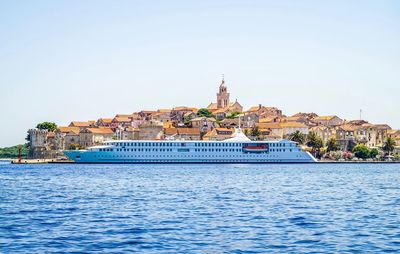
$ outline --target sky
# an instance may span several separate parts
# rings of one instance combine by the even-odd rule
[[[374,1],[362,0],[300,1],[236,0],[168,1],[103,0],[17,1],[0,0],[0,147],[24,143],[27,130],[42,121],[56,122],[60,126],[68,125],[71,120],[90,120],[143,110],[181,106],[206,107],[215,97],[223,73],[232,100],[238,99],[245,109],[260,104],[279,107],[287,116],[299,112],[315,112],[320,115],[337,115],[346,120],[357,119],[362,108],[362,118],[372,123],[387,123],[393,128],[400,129],[400,1],[378,0]]]

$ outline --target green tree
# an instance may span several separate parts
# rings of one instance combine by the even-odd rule
[[[390,137],[388,137],[385,141],[383,147],[383,152],[384,150],[387,154],[391,155],[390,154],[395,148],[396,143],[394,139]]]
[[[42,130],[46,130],[50,132],[54,132],[57,128],[57,125],[55,123],[51,122],[43,122],[38,124],[37,124],[36,128]]]
[[[29,149],[26,143],[22,145],[18,145],[10,147],[2,148],[0,148],[0,158],[18,158],[19,151],[19,147],[21,147],[21,152],[22,158],[27,158]]]
[[[320,150],[323,146],[323,140],[314,132],[310,132],[307,137],[307,146],[311,147],[314,155],[317,155],[318,152],[318,155]]]
[[[227,114],[226,118],[229,119],[233,119],[237,117],[242,113],[239,112],[234,112]]]
[[[250,135],[257,138],[261,135],[261,133],[258,126],[253,126],[250,131]]]
[[[296,132],[290,134],[289,137],[290,140],[298,143],[299,144],[304,144],[306,139],[306,136],[304,134],[297,130]]]
[[[209,117],[207,118],[213,117],[212,113],[207,109],[206,108],[202,108],[198,110],[197,115],[200,117]]]
[[[362,144],[358,144],[353,148],[353,152],[354,154],[357,158],[366,159],[370,157],[370,150],[366,145]]]
[[[84,147],[79,144],[75,143],[77,144],[72,144],[70,145],[69,150],[77,150],[84,149]]]
[[[375,159],[376,157],[379,153],[378,149],[374,148],[373,148],[370,150],[369,157]]]
[[[338,151],[340,149],[339,145],[336,140],[335,138],[330,138],[327,142],[326,147],[327,145],[327,152],[336,151]]]

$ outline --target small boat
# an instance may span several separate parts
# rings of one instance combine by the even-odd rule
[[[266,144],[255,144],[253,145],[247,145],[243,146],[243,151],[246,152],[264,152],[268,151],[268,145]]]

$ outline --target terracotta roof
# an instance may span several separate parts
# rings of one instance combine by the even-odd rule
[[[165,134],[168,135],[172,135],[176,134],[180,135],[184,134],[189,135],[200,135],[200,130],[196,128],[165,128],[164,131]]]
[[[328,116],[318,116],[312,119],[315,121],[327,121],[331,120],[336,117],[338,117],[334,115],[330,115]]]
[[[95,134],[113,134],[115,133],[111,130],[113,129],[107,128],[90,128],[86,129],[86,132],[89,132]]]
[[[345,131],[353,131],[357,130],[357,126],[356,125],[348,124],[342,124],[344,125],[340,125],[339,128]]]
[[[299,116],[293,117],[293,116],[291,117],[286,117],[282,119],[283,121],[294,122],[298,121],[303,118]]]
[[[314,126],[310,128],[310,131],[315,131],[319,130],[323,131],[329,129],[331,129],[326,126],[320,125],[316,125],[318,126]]]
[[[273,116],[269,117],[261,118],[259,120],[259,123],[269,123],[274,122],[275,119],[277,119],[277,117]]]
[[[79,121],[72,121],[69,126],[72,127],[90,127],[92,124],[92,122],[90,121],[83,122]]]
[[[210,103],[207,107],[207,109],[212,109],[217,110],[218,108],[218,104],[216,103]]]
[[[264,129],[268,128],[269,129],[282,129],[282,127],[280,123],[257,123],[256,125],[260,128]]]
[[[133,115],[129,114],[116,114],[114,118],[119,117],[130,117]]]
[[[206,133],[203,137],[204,138],[214,137],[218,136],[227,138],[231,137],[233,133],[232,129],[222,128],[216,128]],[[221,134],[217,132],[230,132],[230,134]]]
[[[391,128],[389,125],[385,124],[376,124],[375,127],[377,127],[379,129],[385,129],[390,130]]]
[[[158,109],[157,112],[160,113],[169,113],[173,110],[169,109]]]
[[[400,135],[400,130],[391,129],[390,131],[389,129],[387,133],[390,135]]]
[[[319,116],[317,114],[313,112],[307,113],[300,112],[295,114],[291,117],[301,117],[314,118]]]
[[[128,117],[124,117],[120,116],[122,117],[116,117],[112,120],[115,122],[131,122],[131,119]]]
[[[226,109],[218,109],[213,112],[215,114],[221,113],[225,113]]]
[[[308,128],[308,126],[302,123],[298,122],[283,122],[279,124],[284,128],[286,127],[287,128]]]
[[[104,123],[111,123],[113,119],[114,118],[100,118],[99,121],[102,121]]]
[[[258,106],[253,106],[248,109],[247,112],[255,112],[259,110],[260,108],[259,104]],[[261,107],[262,109],[262,106]]]
[[[197,113],[197,108],[182,106],[177,106],[179,107],[175,107],[171,110],[178,111],[187,111],[185,110],[190,111],[196,111]]]
[[[72,133],[76,135],[79,135],[80,129],[79,127],[58,127],[57,132],[66,133]]]

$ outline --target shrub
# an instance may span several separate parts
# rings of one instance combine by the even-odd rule
[[[353,152],[354,154],[357,158],[366,159],[370,157],[370,149],[366,146],[363,144],[359,144],[353,148]]]

